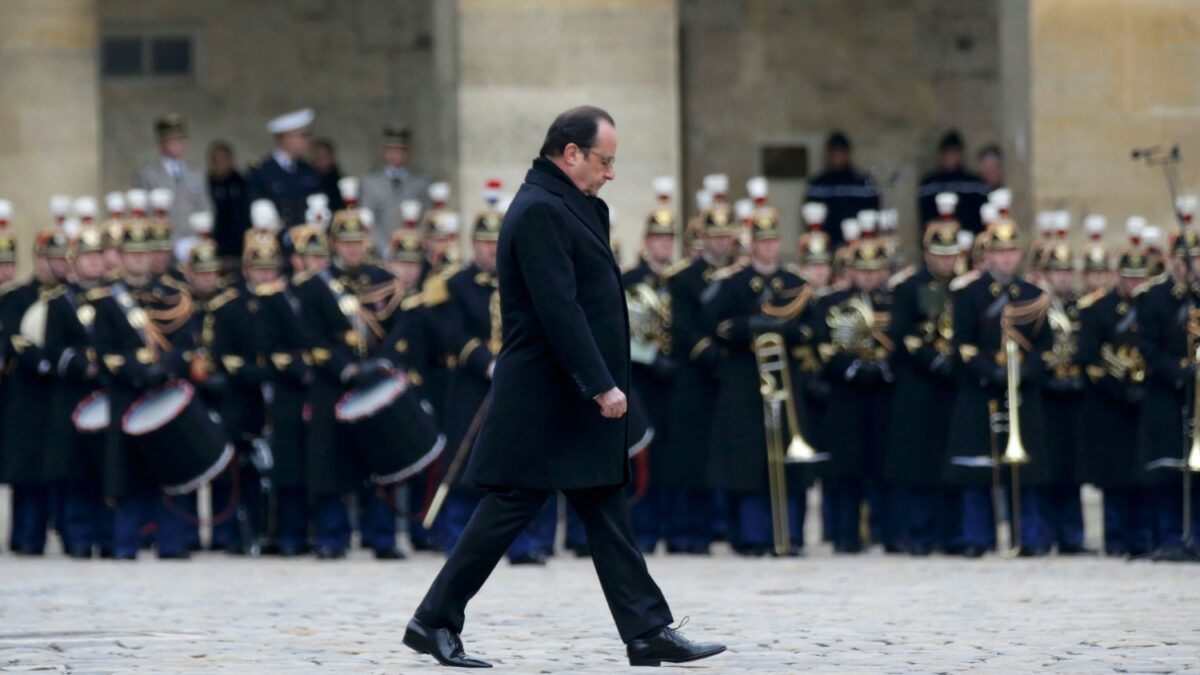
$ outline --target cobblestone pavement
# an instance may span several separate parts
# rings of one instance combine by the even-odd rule
[[[1200,669],[1200,566],[1101,559],[917,559],[879,554],[837,558],[820,545],[805,559],[741,559],[723,550],[708,558],[651,556],[648,563],[678,618],[692,617],[684,633],[698,639],[726,641],[729,653],[685,667],[712,672],[1032,672],[1174,672]],[[0,555],[0,671],[135,672],[434,672],[431,659],[415,655],[400,643],[404,624],[442,562],[440,556],[417,554],[402,562],[379,562],[358,551],[345,561],[247,559],[204,553],[187,562],[158,561],[146,553],[138,563],[70,561],[55,554],[39,560]],[[527,673],[597,673],[628,669],[590,562],[559,555],[545,568],[512,567],[504,562],[471,606],[464,638],[470,652],[493,661],[501,671]]]
[[[717,672],[1027,672],[1038,668],[1064,672],[1175,672],[1200,665],[1200,567],[1093,559],[1000,560],[912,559],[875,554],[852,559],[817,552],[800,560],[743,560],[723,552],[709,558],[652,557],[649,564],[679,618],[689,614],[688,636],[728,641],[730,652],[690,667]],[[0,558],[0,671],[57,670],[76,672],[415,672],[433,667],[399,643],[404,623],[440,564],[439,557],[421,553],[404,562],[377,562],[361,553],[345,561],[244,559],[205,553],[188,562],[159,562],[146,555],[139,563]],[[464,638],[470,651],[513,673],[608,672],[626,668],[622,650],[589,562],[560,556],[545,568],[513,568],[504,563],[472,605]]]

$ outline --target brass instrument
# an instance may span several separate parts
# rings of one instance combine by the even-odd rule
[[[670,324],[670,306],[669,297],[662,295],[646,283],[637,283],[626,291],[630,327],[631,357],[632,362],[648,365],[652,363],[657,355],[666,351],[669,339],[668,328]]]
[[[767,461],[774,540],[774,550],[777,555],[786,555],[791,547],[788,517],[787,488],[785,463],[810,463],[827,459],[827,453],[818,453],[803,436],[798,407],[798,398],[792,385],[785,340],[781,334],[773,332],[755,336],[753,347],[760,377],[760,392],[763,399],[767,446]],[[790,442],[784,448],[783,414],[786,414],[791,436]]]
[[[855,357],[875,361],[877,355],[874,337],[875,325],[875,313],[869,303],[860,295],[855,295],[840,305],[830,308],[826,321],[830,331],[830,340],[837,350]]]
[[[1047,311],[1047,320],[1052,330],[1053,342],[1052,347],[1046,358],[1048,368],[1057,378],[1066,379],[1079,376],[1079,367],[1074,361],[1078,349],[1075,336],[1075,328],[1072,320],[1059,300],[1055,299],[1051,303]]]
[[[1006,392],[1007,424],[1002,423],[995,401],[990,404],[992,440],[993,478],[993,509],[997,524],[996,535],[998,552],[1002,557],[1011,558],[1019,555],[1022,547],[1021,531],[1019,466],[1029,462],[1030,458],[1023,445],[1021,434],[1019,409],[1020,405],[1019,394],[1020,378],[1019,348],[1015,339],[1008,337],[1005,341],[1007,388]],[[1008,466],[1010,470],[1010,495],[1011,499],[1009,545],[1000,547],[1000,530],[998,526],[1003,508],[1002,466]],[[1003,454],[998,452],[997,434],[1007,430],[1007,440]]]
[[[1122,345],[1115,348],[1111,345],[1105,344],[1101,346],[1100,356],[1108,374],[1121,381],[1127,381],[1132,384],[1140,384],[1145,380],[1146,372],[1146,365],[1136,346]]]

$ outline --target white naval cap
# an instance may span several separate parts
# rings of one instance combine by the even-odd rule
[[[267,131],[272,134],[280,134],[299,130],[311,125],[315,118],[315,111],[311,108],[304,108],[299,110],[293,111],[279,116],[271,120],[267,125]]]

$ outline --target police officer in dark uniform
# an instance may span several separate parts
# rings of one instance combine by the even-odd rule
[[[889,360],[894,347],[887,333],[891,313],[892,295],[887,286],[891,264],[886,247],[877,239],[865,236],[852,246],[849,263],[852,286],[828,294],[819,301],[815,325],[815,337],[825,379],[830,389],[816,446],[831,457],[818,467],[822,482],[822,498],[829,501],[834,552],[859,553],[864,548],[861,536],[861,510],[871,488],[876,486],[876,494],[886,495],[880,488],[894,377]],[[883,532],[885,546],[896,547],[895,533],[888,529]],[[879,499],[874,503],[881,508],[897,508],[890,500]]]
[[[91,558],[96,547],[101,557],[113,557],[113,512],[103,504],[100,480],[102,461],[102,445],[85,440],[75,425],[75,411],[84,400],[98,394],[102,386],[99,358],[93,344],[95,309],[87,299],[89,293],[102,286],[105,269],[103,234],[96,226],[83,226],[69,246],[75,278],[61,294],[50,300],[47,309],[45,353],[57,376],[51,401],[46,453],[47,465],[62,489],[58,527],[67,555],[79,559]]]
[[[1020,400],[1019,415],[1021,442],[1032,461],[1020,467],[1022,540],[1036,546],[1041,536],[1037,513],[1029,508],[1037,503],[1029,484],[1045,483],[1049,464],[1045,441],[1045,419],[1040,389],[1045,375],[1045,353],[1051,349],[1053,338],[1045,319],[1051,298],[1039,288],[1021,279],[1018,270],[1022,256],[1015,222],[1003,217],[992,224],[987,237],[988,271],[964,275],[953,282],[953,342],[960,361],[959,382],[947,444],[946,476],[951,485],[963,488],[960,538],[953,549],[969,557],[978,557],[995,544],[993,504],[989,493],[993,465],[989,403],[995,401],[1001,411],[1005,409],[1007,376],[1006,339],[1014,339],[1019,349]]]
[[[1053,338],[1052,348],[1047,355],[1047,375],[1044,386],[1043,398],[1047,419],[1055,421],[1047,426],[1046,453],[1050,461],[1048,483],[1035,491],[1037,503],[1034,509],[1043,525],[1043,539],[1038,543],[1022,541],[1029,549],[1048,549],[1056,544],[1059,554],[1069,555],[1089,553],[1084,546],[1084,530],[1080,484],[1075,475],[1076,461],[1082,450],[1078,447],[1085,380],[1079,349],[1079,297],[1074,288],[1075,255],[1065,241],[1060,240],[1046,251],[1044,259],[1044,287],[1052,298],[1047,317]]]
[[[843,221],[854,217],[862,210],[878,210],[880,206],[879,193],[871,177],[858,171],[853,165],[851,141],[843,131],[832,131],[826,140],[823,171],[809,182],[805,203],[820,203],[826,206],[827,212],[822,221],[834,224],[826,230],[833,248],[840,248],[844,242],[840,226]]]
[[[275,147],[267,157],[251,167],[247,175],[247,185],[251,201],[264,198],[273,201],[285,227],[304,223],[308,196],[320,191],[320,179],[314,168],[303,159],[308,156],[310,138],[309,127],[315,118],[314,112],[309,107],[274,118],[266,128],[275,138]]]
[[[1138,246],[1132,246],[1121,252],[1118,263],[1118,279],[1111,289],[1100,289],[1079,301],[1081,327],[1079,339],[1080,362],[1084,364],[1089,384],[1084,400],[1079,444],[1084,451],[1078,456],[1077,473],[1079,481],[1092,484],[1103,491],[1104,550],[1106,555],[1140,557],[1151,552],[1153,540],[1153,523],[1151,507],[1137,463],[1138,422],[1146,386],[1146,366],[1138,344],[1140,325],[1136,303],[1137,293],[1148,277],[1148,259]]]
[[[94,339],[108,391],[111,421],[121,420],[136,398],[173,378],[186,377],[187,367],[184,353],[190,349],[190,332],[184,329],[193,311],[190,293],[168,285],[152,275],[151,256],[154,244],[149,222],[142,218],[126,223],[121,246],[123,277],[113,284],[88,291],[84,298],[95,307]],[[194,503],[194,496],[163,498],[149,470],[133,452],[119,422],[110,422],[104,452],[104,497],[115,505],[114,556],[119,559],[135,559],[143,526],[154,521],[154,539],[159,559],[187,559],[196,527],[185,518]]]
[[[323,559],[342,558],[349,544],[350,528],[344,497],[364,484],[365,470],[339,429],[334,408],[339,399],[352,388],[372,383],[392,370],[384,340],[391,329],[391,321],[383,318],[381,310],[393,301],[397,286],[391,273],[365,262],[368,231],[357,210],[344,210],[335,214],[330,231],[335,257],[331,264],[298,284],[297,294],[312,342],[311,352],[316,372],[309,398],[311,418],[307,452],[309,497],[312,502],[317,556]],[[398,559],[403,557],[395,542],[395,517],[391,510],[374,491],[361,491],[360,522],[364,545],[373,549],[378,559]]]
[[[255,254],[256,265],[246,270],[248,285],[256,297],[251,309],[260,343],[259,350],[265,356],[272,373],[268,387],[271,393],[267,414],[273,465],[271,475],[274,503],[275,522],[273,551],[286,558],[308,552],[309,503],[306,490],[307,470],[306,454],[308,427],[305,417],[305,406],[314,375],[310,344],[301,315],[298,285],[320,273],[328,263],[329,251],[326,236],[322,230],[308,224],[289,228],[295,276],[290,279],[280,276],[278,268],[273,275],[264,256]],[[262,238],[247,238],[247,243],[260,243]]]
[[[1185,441],[1190,440],[1182,430],[1192,411],[1192,401],[1188,393],[1195,378],[1196,365],[1193,355],[1198,339],[1188,329],[1196,320],[1196,298],[1200,288],[1194,281],[1200,273],[1200,237],[1193,226],[1177,234],[1170,248],[1166,274],[1154,279],[1137,298],[1138,344],[1148,367],[1146,394],[1139,420],[1139,446],[1138,461],[1153,506],[1155,558],[1171,560],[1183,557],[1183,499],[1180,472]],[[1200,525],[1200,519],[1193,518],[1193,525]],[[1198,502],[1193,495],[1193,507]]]
[[[265,407],[261,387],[268,371],[259,361],[259,341],[250,307],[251,296],[241,283],[220,283],[221,262],[215,242],[205,239],[194,245],[188,254],[185,272],[194,304],[194,310],[188,329],[192,332],[188,377],[207,406],[220,415],[226,434],[238,452],[238,462],[212,484],[213,513],[225,518],[213,525],[211,549],[237,553],[250,551],[265,528],[264,507],[261,499],[260,478],[250,458],[253,440],[259,436],[265,422]],[[259,263],[278,268],[278,248],[273,235],[244,245],[243,264],[247,269]]]
[[[957,131],[951,130],[944,135],[937,146],[937,169],[923,178],[918,188],[918,206],[921,222],[929,223],[939,216],[935,200],[936,194],[948,192],[957,194],[959,198],[954,216],[964,230],[977,234],[983,230],[979,209],[987,201],[989,189],[979,176],[969,172],[964,167],[964,141]]]
[[[637,265],[622,274],[631,316],[631,386],[646,411],[654,433],[650,448],[632,459],[634,471],[633,494],[631,498],[631,525],[639,546],[645,552],[652,552],[665,534],[667,510],[662,482],[665,471],[658,448],[664,448],[669,442],[670,400],[674,378],[674,354],[670,336],[670,298],[665,274],[670,267],[675,243],[675,219],[669,203],[674,181],[669,177],[660,177],[654,181],[659,203],[646,219],[642,253]]]
[[[780,235],[777,212],[771,207],[759,204],[752,216],[752,240],[749,261],[728,266],[715,275],[713,284],[702,295],[705,320],[713,326],[720,355],[716,373],[718,383],[712,429],[710,479],[718,489],[726,490],[730,505],[732,529],[731,542],[736,552],[753,556],[764,555],[773,548],[772,512],[767,482],[767,433],[754,340],[764,333],[780,333],[788,349],[809,342],[812,337],[810,300],[813,292],[797,274],[779,265]],[[804,481],[792,480],[788,490],[788,522],[793,556],[802,549],[805,512]],[[785,425],[784,439],[792,437]]]
[[[927,555],[937,548],[945,549],[946,518],[951,515],[944,507],[948,501],[942,478],[943,451],[952,419],[949,414],[954,401],[956,380],[952,342],[952,317],[949,285],[962,252],[958,241],[959,223],[950,214],[926,226],[923,238],[924,264],[919,270],[911,268],[890,280],[894,296],[889,336],[895,348],[892,362],[896,376],[884,465],[884,479],[903,506],[902,511],[891,516],[899,520],[900,540],[906,542],[909,552],[918,556]]]
[[[720,361],[720,350],[710,324],[703,317],[700,297],[718,270],[729,264],[736,228],[729,205],[717,201],[702,215],[704,252],[699,258],[680,260],[665,272],[671,304],[671,340],[675,369],[675,382],[670,401],[669,428],[673,430],[667,443],[656,449],[660,456],[655,463],[662,468],[661,482],[665,493],[665,533],[668,553],[707,553],[714,536],[715,499],[709,472],[709,451],[717,388],[716,371]]]

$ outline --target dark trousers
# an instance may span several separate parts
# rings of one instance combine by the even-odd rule
[[[736,550],[746,552],[774,547],[774,530],[769,492],[729,492],[728,496],[734,513],[735,532],[731,542]],[[804,520],[806,513],[805,494],[790,493],[788,497],[787,510],[788,514],[789,536],[793,547],[802,548],[804,544],[803,535]]]
[[[662,487],[648,485],[639,499],[635,502],[631,502],[630,509],[631,525],[639,548],[644,551],[652,552],[665,531],[664,514],[664,496]],[[634,490],[630,489],[631,497]]]
[[[664,487],[662,496],[665,537],[669,551],[705,550],[710,546],[715,536],[715,521],[717,517],[717,509],[714,493],[711,489],[675,487]]]
[[[862,549],[861,528],[861,506],[865,496],[865,490],[861,481],[853,479],[829,480],[823,487],[823,497],[830,503],[830,512],[831,540],[836,552],[857,552]]]
[[[473,491],[465,490],[455,490],[447,498],[430,534],[443,544],[445,554],[450,554],[462,536],[473,513],[477,508],[482,495]],[[507,556],[512,559],[535,552],[540,552],[549,555],[553,553],[555,536],[557,527],[557,499],[549,499],[530,524],[523,529],[507,550]],[[586,535],[581,536],[586,544]],[[569,509],[569,519],[572,513]]]
[[[996,544],[995,522],[991,489],[970,487],[963,490],[962,533],[962,545],[994,548]],[[1022,548],[1032,550],[1047,550],[1053,541],[1053,533],[1043,517],[1042,487],[1021,487],[1020,492],[1020,535]],[[1011,489],[1005,486],[1005,500],[1010,499]]]
[[[1153,513],[1155,548],[1171,551],[1183,547],[1183,493],[1181,479],[1176,479],[1153,487],[1149,489],[1153,502]],[[1200,488],[1200,476],[1194,476],[1192,484],[1191,506],[1192,534],[1194,540],[1200,533],[1200,498],[1196,493]]]
[[[41,555],[44,551],[52,504],[52,490],[49,484],[17,483],[12,485],[11,496],[12,529],[10,535],[10,547],[12,551]]]
[[[306,547],[308,536],[308,509],[307,496],[303,487],[281,487],[276,490],[276,526],[275,541],[279,548],[283,550],[299,552]]]
[[[113,510],[104,505],[99,484],[74,482],[63,485],[61,503],[59,510],[59,530],[63,540],[64,549],[69,553],[80,553],[90,551],[95,545],[105,552],[113,551]]]
[[[1080,488],[1077,484],[1063,486],[1049,486],[1041,488],[1039,498],[1041,514],[1052,540],[1061,549],[1081,549],[1084,544],[1084,528]]]
[[[327,548],[337,551],[344,552],[349,546],[351,533],[348,510],[341,495],[327,495],[318,498],[314,501],[312,515],[315,545],[319,548]]]
[[[374,485],[360,488],[357,493],[357,507],[358,525],[361,541],[361,547],[381,551],[396,549],[397,523],[396,513]],[[390,491],[395,489],[394,485],[383,489]]]
[[[115,553],[120,556],[135,556],[142,540],[142,528],[150,522],[154,523],[153,540],[158,555],[177,555],[189,552],[194,524],[188,522],[183,514],[190,513],[187,505],[195,503],[195,495],[169,497],[147,495],[124,499],[119,502],[114,513],[114,539]],[[170,507],[165,503],[165,499],[170,499]]]
[[[937,486],[893,486],[893,490],[903,494],[902,512],[898,516],[902,521],[902,534],[900,539],[911,546],[923,549],[928,549],[942,543],[942,506],[944,499],[942,492]]]
[[[565,496],[584,524],[593,560],[601,586],[622,640],[627,642],[648,631],[670,624],[673,620],[665,599],[649,573],[631,532],[627,502],[623,485],[564,491]],[[416,611],[416,618],[431,626],[462,633],[466,605],[482,586],[510,545],[535,517],[553,491],[508,488],[488,491],[465,528],[463,535]]]
[[[1124,487],[1122,488],[1104,488],[1103,500],[1105,552],[1111,555],[1121,555],[1125,554],[1142,555],[1153,549],[1153,516],[1146,491],[1139,487]]]

